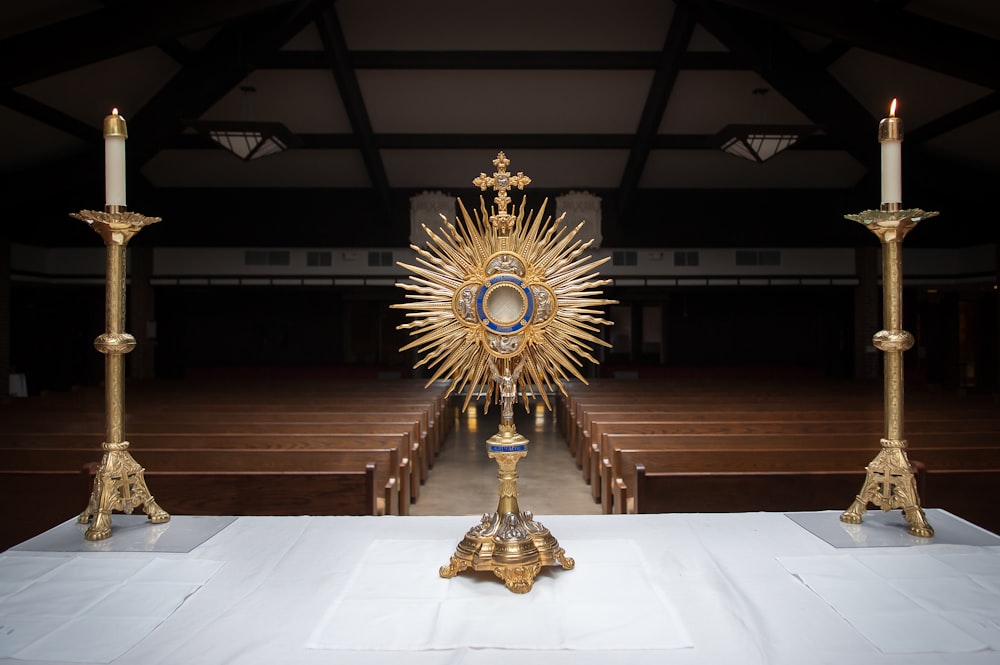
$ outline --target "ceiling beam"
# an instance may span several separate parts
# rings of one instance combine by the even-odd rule
[[[191,63],[195,58],[195,52],[183,45],[180,41],[171,39],[162,41],[157,44],[159,48],[179,65],[185,66]]]
[[[0,61],[0,87],[13,88],[57,74],[210,28],[281,5],[294,4],[286,0],[177,0],[168,3],[146,2],[131,2],[123,7],[101,9],[34,30],[0,40],[0,53],[6,54]]]
[[[335,0],[300,0],[246,18],[223,29],[198,51],[191,63],[184,67],[142,108],[128,116],[129,133],[127,166],[130,200],[136,201],[147,200],[155,195],[139,169],[185,128],[184,120],[197,118],[245,78],[255,59],[281,47],[308,25]],[[22,170],[3,182],[5,192],[30,191],[41,181],[54,181],[78,184],[85,182],[90,186],[95,164],[100,164],[100,142],[91,142],[91,149],[65,157],[57,162]]]
[[[932,140],[949,132],[1000,110],[1000,93],[994,92],[971,103],[956,109],[942,116],[911,131],[904,133],[907,143],[922,143]]]
[[[303,0],[291,6],[282,6],[250,17],[226,27],[198,52],[194,60],[182,69],[141,109],[130,117],[129,164],[142,165],[154,156],[158,150],[184,129],[186,121],[197,119],[214,104],[243,81],[259,59],[278,49],[313,22],[334,0]]]
[[[753,66],[768,83],[867,169],[867,176],[860,180],[857,187],[866,190],[873,189],[880,172],[877,136],[877,121],[818,61],[787,33],[783,25],[753,13],[748,13],[734,7],[728,2],[715,2],[708,0],[676,0],[680,3],[695,5],[699,22],[735,54]],[[933,156],[918,150],[907,150],[905,159],[915,168],[907,168],[907,178],[912,187],[921,188],[924,182],[933,182],[938,186],[945,182],[981,182],[984,177],[983,172],[940,156]],[[924,136],[916,131],[916,147],[933,132],[944,130],[959,117],[945,117],[935,130],[934,123]],[[988,97],[966,111],[969,115],[987,112],[995,102]]]
[[[661,52],[625,51],[381,51],[350,51],[349,62],[354,69],[407,69],[486,70],[502,68],[506,70],[649,70],[657,67],[662,56]],[[277,69],[320,69],[328,67],[326,56],[322,51],[297,51],[281,50],[259,64],[260,68]],[[746,67],[729,52],[687,52],[680,55],[680,69],[703,70],[740,70]]]
[[[316,24],[328,60],[328,64],[340,93],[346,113],[359,143],[360,151],[377,198],[380,203],[380,211],[383,222],[387,226],[392,222],[392,194],[388,180],[355,71],[350,63],[350,58],[341,26],[335,10],[331,8],[323,12]]]
[[[866,50],[993,89],[1000,89],[1000,41],[898,9],[900,4],[867,1],[843,2],[804,2],[800,0],[719,0],[725,4],[783,24],[854,45]]]
[[[814,55],[814,60],[818,66],[827,67],[832,65],[850,50],[852,46],[844,42],[837,41],[833,41]]]
[[[618,205],[619,217],[623,225],[629,225],[631,221],[628,214],[633,205],[636,190],[651,149],[652,140],[656,135],[680,69],[681,58],[686,51],[695,27],[694,13],[679,3],[673,13],[664,46],[659,58],[644,108],[640,117],[620,183]]]
[[[100,126],[90,124],[82,122],[77,119],[14,90],[8,89],[0,89],[0,105],[4,106],[69,135],[94,145],[98,144],[102,137]]]
[[[374,138],[378,150],[440,150],[493,149],[500,145],[506,150],[631,150],[635,137],[630,134],[460,134],[418,133],[414,134],[377,134]],[[658,134],[651,139],[650,146],[651,150],[714,150],[718,148],[718,136],[714,134]],[[296,150],[336,150],[340,149],[359,150],[361,146],[359,137],[353,133],[333,134],[296,134],[301,143]],[[176,150],[218,149],[218,145],[200,134],[180,134],[175,136],[163,147]],[[789,149],[795,151],[820,150],[827,151],[841,149],[826,135],[814,135],[804,138]]]
[[[758,16],[705,0],[678,0],[679,6],[689,6],[696,12],[698,21],[733,53],[760,74],[766,82],[862,164],[869,168],[878,169],[877,121],[857,100],[780,25]]]
[[[177,39],[170,38],[163,40],[156,44],[160,49],[177,63],[181,65],[187,64],[191,60],[192,51],[179,42]],[[115,12],[130,11],[133,3],[132,0],[101,0],[101,3],[108,9]]]

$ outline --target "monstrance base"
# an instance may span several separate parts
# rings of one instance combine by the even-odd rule
[[[526,593],[530,591],[536,577],[543,566],[559,565],[566,570],[575,567],[575,561],[568,557],[548,529],[534,519],[530,511],[484,514],[480,523],[469,530],[458,546],[448,565],[441,567],[439,572],[441,577],[450,578],[467,569],[478,571],[492,571],[513,593]]]

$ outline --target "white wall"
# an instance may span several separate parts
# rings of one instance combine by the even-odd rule
[[[411,249],[394,248],[253,248],[248,251],[288,251],[288,265],[246,265],[247,248],[166,248],[154,248],[154,284],[248,284],[385,285],[408,274],[396,262],[414,263],[417,255]],[[780,248],[780,265],[736,265],[736,252],[753,248],[604,248],[586,253],[595,258],[611,257],[614,252],[634,252],[636,265],[615,265],[610,260],[598,269],[602,276],[612,278],[619,285],[712,285],[848,284],[856,282],[853,248]],[[953,249],[904,249],[904,282],[917,283],[929,280],[939,283],[995,282],[997,247],[985,245]],[[91,281],[104,278],[106,253],[104,248],[44,248],[15,244],[11,247],[12,280]],[[697,251],[698,266],[674,265],[674,251]],[[306,262],[309,252],[330,252],[330,266],[311,266]],[[369,252],[392,253],[388,265],[369,265]]]

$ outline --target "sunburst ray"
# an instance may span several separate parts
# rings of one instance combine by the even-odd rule
[[[428,239],[423,247],[412,245],[417,260],[398,264],[409,272],[408,281],[398,283],[407,301],[392,306],[405,311],[409,321],[399,326],[413,337],[400,351],[415,351],[421,356],[414,367],[426,367],[431,377],[427,385],[442,379],[450,381],[448,393],[466,391],[463,409],[476,397],[485,396],[487,405],[500,397],[496,381],[497,364],[503,361],[508,369],[516,364],[516,386],[527,407],[529,396],[536,397],[551,409],[548,393],[555,389],[565,392],[563,382],[574,379],[587,383],[582,371],[585,362],[597,363],[593,349],[611,345],[601,337],[602,327],[611,325],[601,308],[618,302],[604,297],[601,289],[612,281],[598,278],[597,268],[609,260],[583,256],[594,242],[577,238],[584,223],[568,228],[563,217],[546,216],[547,198],[536,211],[527,209],[525,196],[513,216],[507,213],[508,199],[504,190],[495,200],[500,209],[488,208],[482,196],[478,208],[470,212],[459,198],[459,214],[452,223],[442,216],[443,225],[436,230],[423,226]]]

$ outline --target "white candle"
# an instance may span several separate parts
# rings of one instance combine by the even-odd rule
[[[902,119],[895,117],[896,99],[893,99],[890,108],[890,117],[882,119],[879,125],[878,135],[881,151],[881,203],[886,204],[901,204],[902,200],[901,191],[901,144],[903,137]]]
[[[103,130],[105,145],[105,205],[126,207],[125,164],[125,142],[127,138],[127,127],[124,119],[115,108],[104,120]]]

